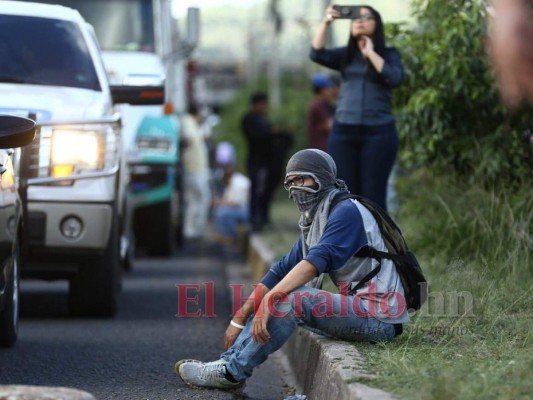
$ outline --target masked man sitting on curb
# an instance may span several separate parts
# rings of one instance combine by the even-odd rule
[[[333,159],[325,152],[315,149],[307,149],[295,153],[287,164],[284,186],[297,205],[301,213],[299,224],[302,234],[289,253],[272,266],[250,297],[235,314],[225,333],[225,351],[218,360],[206,363],[195,360],[181,360],[176,365],[176,373],[189,385],[229,390],[241,388],[254,369],[284,344],[299,325],[326,336],[351,341],[388,341],[394,338],[402,325],[409,321],[402,284],[392,260],[382,259],[380,271],[354,294],[350,294],[347,289],[352,284],[360,281],[380,264],[375,258],[353,257],[356,252],[366,246],[382,251],[387,251],[373,215],[356,200],[346,199],[329,209],[336,193],[347,190],[344,182],[337,179],[337,170]],[[320,289],[322,273],[328,273],[341,292],[336,294]]]

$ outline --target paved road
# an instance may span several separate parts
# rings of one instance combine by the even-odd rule
[[[230,302],[225,270],[225,256],[215,245],[188,245],[174,257],[167,259],[137,259],[133,270],[124,274],[118,317],[111,319],[78,319],[69,317],[67,309],[67,283],[63,282],[22,281],[21,311],[22,315],[19,340],[14,348],[0,351],[0,384],[23,384],[73,387],[88,391],[101,400],[114,399],[149,400],[180,399],[225,399],[242,398],[258,400],[283,399],[285,387],[281,377],[284,373],[276,360],[268,360],[249,380],[244,395],[235,395],[219,391],[191,389],[180,381],[174,373],[174,361],[184,358],[215,360],[222,349],[222,339],[230,313]],[[178,306],[178,284],[214,282],[214,318],[177,318]],[[200,299],[206,297],[200,292]]]

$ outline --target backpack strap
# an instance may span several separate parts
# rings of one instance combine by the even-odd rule
[[[354,199],[360,202],[365,208],[367,204],[380,211],[380,215],[384,218],[386,218],[388,224],[394,227],[401,233],[395,222],[390,217],[387,212],[381,209],[378,205],[367,199],[355,194],[353,194],[347,191],[343,191],[335,195],[332,200],[330,206],[330,213],[337,204],[347,199]],[[366,257],[380,260],[384,258],[397,262],[404,262],[412,265],[411,258],[404,254],[394,254],[377,250],[369,246],[366,246],[356,253],[353,257]],[[382,224],[380,220],[374,216],[373,212],[369,210],[376,220],[379,226],[381,233],[382,231]]]
[[[369,246],[365,246],[365,247],[358,251],[353,257],[367,257],[376,259],[380,260],[384,258],[397,262],[402,262],[406,263],[411,264],[411,259],[407,255],[403,254],[394,254],[377,250]]]
[[[380,272],[381,268],[381,261],[378,266],[367,274],[367,275],[352,288],[348,289],[348,294],[354,294],[368,282],[373,278]]]
[[[336,205],[343,201],[347,199],[355,199],[358,197],[357,196],[347,191],[342,191],[340,192],[335,194],[332,199],[330,205],[330,213]]]
[[[353,255],[353,257],[358,257],[373,258],[379,261],[379,265],[368,273],[367,275],[352,288],[351,287],[348,293],[353,294],[362,287],[379,273],[381,269],[381,259],[385,258],[394,261],[405,261],[406,257],[405,255],[392,254],[390,253],[377,250],[369,246],[366,246]],[[354,199],[360,201],[362,197],[346,191],[338,193],[334,196],[330,204],[330,213],[336,205],[347,199]],[[365,199],[369,202],[369,200]]]

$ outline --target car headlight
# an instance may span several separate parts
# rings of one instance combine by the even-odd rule
[[[104,150],[104,136],[101,132],[93,131],[59,130],[54,130],[52,135],[51,150],[51,162],[52,176],[59,177],[68,176],[81,171],[92,171],[102,169],[104,162],[103,158]]]

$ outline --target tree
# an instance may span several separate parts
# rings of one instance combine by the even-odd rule
[[[532,177],[533,163],[530,147],[521,132],[531,127],[531,109],[523,109],[511,115],[503,107],[494,83],[494,77],[487,61],[485,46],[485,21],[486,3],[481,0],[413,0],[413,13],[418,23],[413,27],[393,26],[393,43],[401,51],[406,70],[406,83],[395,92],[395,106],[401,138],[403,142],[402,161],[407,165],[428,165],[436,171],[454,172],[466,179],[490,184],[502,182],[519,182]]]

